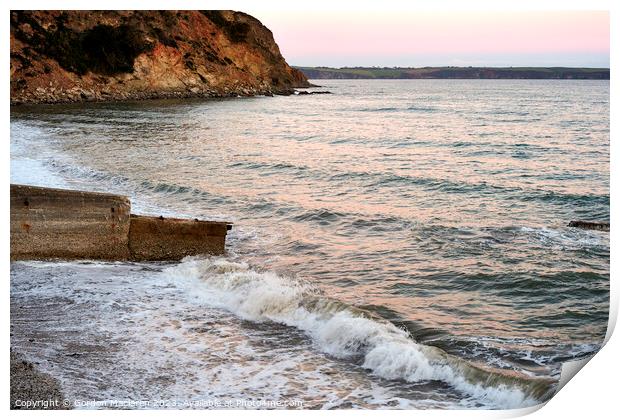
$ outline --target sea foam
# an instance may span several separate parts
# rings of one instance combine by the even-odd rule
[[[254,322],[276,322],[299,329],[310,337],[319,350],[336,358],[359,361],[363,368],[384,379],[416,382],[437,380],[445,382],[468,397],[484,401],[494,408],[519,408],[535,405],[551,397],[554,388],[552,380],[528,378],[486,370],[449,354],[438,348],[421,344],[413,340],[409,333],[372,314],[323,295],[320,290],[308,284],[270,272],[260,272],[252,269],[245,263],[219,258],[200,259],[188,258],[178,265],[165,269],[162,274],[169,280],[186,289],[190,298],[197,299],[208,306],[227,310],[244,319]]]

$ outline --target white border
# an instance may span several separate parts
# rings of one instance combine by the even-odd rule
[[[613,94],[618,74],[615,67],[619,62],[615,39],[620,39],[616,17],[617,7],[614,1],[594,0],[587,1],[577,0],[554,1],[542,0],[502,1],[448,0],[422,1],[359,0],[354,2],[321,0],[276,2],[236,1],[204,1],[178,0],[174,2],[120,0],[96,1],[69,1],[13,1],[5,2],[6,11],[0,21],[4,42],[2,50],[4,81],[1,87],[5,99],[3,104],[5,123],[3,127],[4,150],[1,177],[4,192],[1,199],[4,219],[0,232],[4,257],[0,261],[5,278],[4,289],[3,355],[5,361],[2,365],[3,389],[4,395],[8,397],[9,377],[8,365],[9,353],[9,190],[10,147],[9,86],[9,71],[8,10],[13,9],[230,9],[247,11],[251,14],[252,10],[380,10],[384,9],[411,10],[611,10],[611,31],[612,35],[611,56],[611,105],[612,115],[611,130],[612,136],[618,132],[617,111],[616,101],[618,96]],[[573,379],[543,408],[530,415],[531,419],[556,418],[574,419],[595,418],[610,418],[618,413],[618,361],[616,355],[620,354],[620,344],[616,334],[577,377]],[[346,411],[318,412],[304,411],[292,414],[303,418],[322,416],[345,418],[357,417],[371,418],[387,416],[398,418],[448,418],[461,419],[508,418],[530,413],[531,409],[506,411]],[[89,416],[108,418],[120,416],[158,418],[163,419],[173,415],[202,419],[206,416],[287,418],[293,413],[281,411],[221,412],[188,411],[171,413],[166,411],[130,412],[88,412]],[[615,325],[618,311],[618,283],[615,277],[617,271],[614,254],[617,235],[616,230],[611,231],[612,258],[611,263],[612,295],[608,339]],[[24,412],[12,411],[8,414],[15,417],[30,416],[66,416],[70,417],[83,416],[82,412]],[[611,153],[611,167],[613,172],[618,153],[612,142]],[[612,197],[617,195],[617,184],[614,176],[611,180]],[[612,198],[612,217],[615,221],[616,207]],[[4,409],[8,411],[8,402],[5,398]]]

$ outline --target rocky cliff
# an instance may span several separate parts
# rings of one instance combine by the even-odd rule
[[[10,38],[11,58],[10,81],[11,103],[47,103],[175,97],[208,97],[267,94],[291,94],[294,87],[308,87],[309,83],[303,73],[290,67],[283,58],[270,30],[253,17],[243,13],[231,11],[11,11]]]

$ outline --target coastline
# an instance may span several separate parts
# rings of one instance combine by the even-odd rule
[[[467,318],[481,322],[469,331],[467,319],[454,327],[472,339],[454,346],[453,323],[443,323],[451,302],[427,316],[424,309],[449,287],[474,303],[479,287],[488,290],[490,311],[496,296],[524,296],[522,286],[538,285],[528,276],[518,276],[514,286],[502,282],[511,271],[507,265],[483,276],[471,265],[455,271],[442,267],[444,260],[458,264],[473,253],[487,262],[509,249],[526,253],[528,263],[553,252],[560,262],[591,251],[595,262],[605,263],[606,240],[565,226],[574,216],[568,211],[538,220],[524,212],[519,226],[506,225],[492,204],[508,209],[523,192],[537,205],[593,208],[589,214],[605,214],[605,191],[585,191],[577,197],[556,190],[551,197],[534,191],[484,183],[455,185],[447,176],[431,182],[415,171],[400,179],[389,174],[399,161],[391,158],[371,174],[361,174],[355,162],[369,154],[365,144],[352,150],[364,133],[353,124],[373,114],[381,117],[426,116],[429,126],[445,118],[440,95],[436,108],[408,108],[423,91],[386,104],[383,97],[356,104],[352,112],[351,133],[304,142],[307,132],[291,133],[289,128],[299,115],[272,126],[271,115],[287,116],[290,98],[250,101],[194,101],[181,114],[148,106],[134,113],[124,113],[124,106],[84,107],[85,113],[34,109],[31,115],[16,114],[13,123],[14,159],[46,159],[51,153],[37,154],[36,145],[51,135],[63,137],[63,147],[77,146],[73,161],[81,162],[76,170],[63,159],[52,157],[49,170],[71,183],[71,179],[151,197],[153,208],[177,208],[193,217],[208,213],[243,215],[246,226],[269,226],[268,230],[235,236],[238,259],[226,259],[222,270],[192,263],[167,268],[160,276],[158,266],[111,264],[98,265],[18,263],[11,272],[15,332],[13,346],[61,381],[74,402],[123,398],[138,386],[147,399],[156,400],[162,388],[172,390],[164,397],[201,401],[207,389],[221,399],[242,397],[247,391],[246,379],[258,370],[291,380],[273,393],[264,380],[253,382],[252,395],[269,400],[280,392],[304,396],[304,389],[319,389],[327,397],[333,389],[346,388],[338,402],[322,400],[315,405],[309,396],[307,408],[391,407],[404,393],[408,398],[402,408],[503,408],[521,404],[514,394],[504,394],[501,400],[490,400],[469,387],[478,375],[445,375],[448,385],[433,386],[419,395],[414,381],[394,383],[380,377],[393,369],[409,379],[399,359],[385,365],[367,349],[366,334],[375,324],[351,333],[352,343],[362,343],[354,357],[359,363],[330,359],[313,350],[312,333],[324,334],[329,328],[319,323],[307,331],[264,323],[263,292],[297,289],[286,280],[287,270],[304,273],[338,297],[335,308],[355,301],[353,288],[374,287],[372,277],[356,277],[360,256],[342,257],[333,250],[343,232],[367,251],[379,237],[383,242],[375,257],[389,248],[389,257],[377,261],[384,267],[432,248],[429,260],[438,262],[423,285],[429,294],[409,307],[416,285],[407,285],[407,277],[422,274],[414,268],[395,277],[397,284],[363,307],[409,330],[413,341],[455,353],[454,370],[463,365],[460,359],[471,360],[488,369],[528,365],[535,376],[556,378],[556,360],[597,350],[558,335],[557,341],[520,332],[519,307],[504,323],[512,335],[523,336],[522,342],[510,341],[483,322],[487,307],[471,306]],[[451,222],[463,214],[434,207],[440,221],[418,220],[389,208],[371,216],[366,211],[333,205],[324,209],[290,203],[290,196],[248,208],[245,191],[234,193],[214,187],[224,173],[233,185],[249,185],[253,193],[269,192],[284,181],[291,185],[302,176],[315,190],[337,195],[355,186],[349,197],[362,203],[371,181],[384,198],[397,188],[413,194],[456,197],[474,203],[483,196],[492,211],[481,210],[484,221],[454,228]],[[311,122],[319,103],[330,116],[349,105],[350,94],[364,90],[366,82],[353,91],[349,83],[332,83],[335,96],[296,102]],[[501,122],[519,111],[511,101],[502,101],[499,116],[486,114],[487,109],[466,115],[528,132],[527,115],[519,115],[521,123]],[[226,281],[229,264],[235,275],[255,282],[214,302],[212,287]],[[320,140],[328,153],[354,150],[350,160],[336,166],[301,159],[317,151]],[[260,316],[251,323],[230,311],[204,310],[211,302],[215,306],[244,299]],[[378,152],[393,144],[398,153],[412,158],[417,144],[406,140],[398,128],[393,128],[393,141],[381,144]],[[450,151],[477,153],[487,148],[481,128],[479,141],[432,145]],[[231,139],[258,139],[232,167],[229,158],[240,143]],[[349,278],[357,283],[332,286],[321,271],[328,263],[335,278]],[[402,356],[405,364],[419,359],[399,350],[400,340],[392,340],[385,350]],[[270,159],[269,153],[299,143],[302,152]],[[552,272],[550,280],[582,282],[581,275]],[[165,153],[152,154],[142,167],[146,149],[153,144],[169,145]],[[231,118],[243,121],[249,107],[256,113],[255,124],[230,125]],[[262,239],[281,230],[296,233],[267,245]],[[515,149],[510,137],[494,151],[510,157]],[[601,291],[585,289],[584,299],[594,308]],[[238,375],[218,379],[223,359]],[[342,184],[322,175],[334,169],[347,178]],[[521,156],[538,151],[533,143],[516,146]],[[605,285],[604,266],[587,277]],[[346,398],[348,390],[359,389],[374,397]],[[410,252],[397,249],[412,237],[418,238]],[[376,386],[393,387],[394,391],[374,398]],[[461,84],[465,92],[480,93],[479,84]],[[324,343],[328,349],[340,349],[337,335]],[[599,318],[586,318],[576,326],[589,329]],[[179,370],[176,376],[164,374],[169,361]],[[162,179],[160,168],[168,168],[172,162],[177,166]],[[60,114],[65,127],[59,132],[53,130]],[[300,364],[288,365],[291,353],[299,357]],[[279,277],[261,273],[263,268],[284,274]],[[97,118],[82,125],[89,112],[96,112]],[[324,314],[322,305],[310,304],[308,308]],[[118,360],[138,370],[118,369]],[[479,328],[488,328],[490,336],[479,337]],[[407,203],[393,198],[382,205]],[[143,356],[144,348],[153,349],[147,361]],[[322,238],[311,237],[304,232],[321,232]],[[372,93],[391,87],[380,83]],[[548,131],[552,136],[557,126],[549,122]],[[124,179],[129,167],[140,168]],[[106,141],[89,141],[100,133]],[[566,319],[552,312],[555,323]],[[273,138],[289,139],[290,143],[273,142]],[[101,343],[120,344],[107,350]],[[88,388],[90,380],[104,386]],[[124,155],[137,157],[126,164]],[[466,109],[466,99],[455,110]],[[532,351],[523,363],[523,351]],[[257,294],[246,298],[245,289]],[[45,307],[46,320],[38,316]],[[108,338],[100,331],[115,332]],[[482,350],[472,357],[471,348]],[[76,126],[82,134],[73,137]],[[345,324],[359,320],[347,317]],[[247,343],[239,348],[229,343]],[[193,295],[205,297],[194,302]],[[436,87],[426,87],[436,95]]]
[[[242,12],[229,11],[12,11],[11,16],[11,104],[64,103],[176,98],[212,98],[236,96],[275,95],[292,95],[295,88],[312,87],[303,73],[289,66],[282,55],[271,31],[255,18]]]
[[[455,66],[433,67],[345,67],[338,68],[330,67],[313,67],[293,66],[303,72],[310,79],[378,79],[395,80],[418,79],[445,79],[518,80],[610,80],[610,68],[580,67],[461,67]]]
[[[49,374],[41,372],[34,364],[26,360],[22,354],[10,350],[10,410],[22,409],[33,410],[65,410],[74,408],[71,405],[64,402],[64,396],[58,380]]]
[[[114,92],[101,90],[75,88],[65,91],[50,90],[41,88],[41,90],[21,96],[11,97],[10,106],[48,104],[67,104],[93,102],[111,102],[169,99],[196,99],[200,98],[211,99],[242,97],[270,96],[290,96],[296,93],[296,88],[278,89],[266,89],[242,88],[221,92],[213,90],[197,90],[183,91],[179,90],[167,91],[139,91],[135,92],[119,91]]]

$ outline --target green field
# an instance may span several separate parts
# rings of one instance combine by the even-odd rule
[[[310,79],[586,79],[609,80],[611,71],[607,68],[581,68],[559,67],[427,67],[415,68],[393,67],[345,67],[341,68],[319,67],[295,67],[300,70]]]

